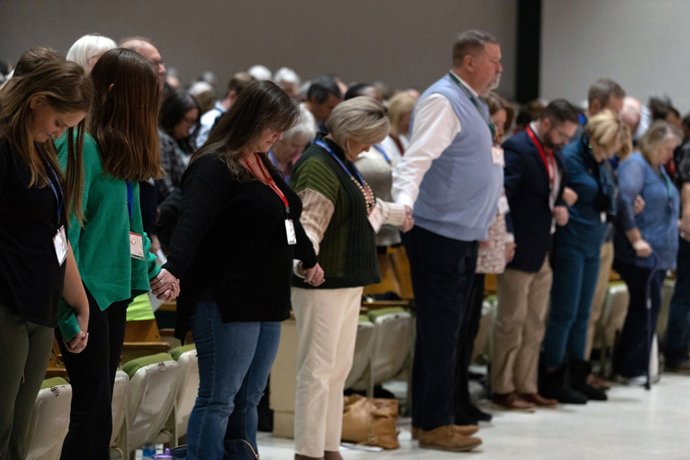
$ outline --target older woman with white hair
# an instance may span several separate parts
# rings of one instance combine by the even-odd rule
[[[626,383],[644,382],[648,363],[649,349],[645,334],[655,330],[661,303],[661,290],[666,271],[675,268],[679,242],[678,218],[680,211],[679,193],[663,166],[673,157],[673,153],[680,140],[680,133],[665,121],[660,120],[653,123],[639,141],[639,153],[634,153],[621,163],[618,168],[619,190],[617,201],[619,212],[614,235],[615,252],[614,267],[626,283],[630,294],[630,302],[613,368]],[[638,214],[633,212],[634,199],[640,194],[646,202],[644,210]],[[646,302],[651,296],[651,316],[648,317]],[[650,278],[650,292],[645,292]]]
[[[318,287],[306,285],[299,277],[293,280],[292,303],[300,339],[297,355],[297,377],[295,423],[296,460],[316,459],[341,460],[339,449],[342,423],[344,383],[352,365],[362,291],[362,286],[378,283],[380,279],[376,247],[376,233],[384,222],[408,230],[412,225],[412,220],[402,207],[378,199],[353,163],[360,154],[385,138],[389,131],[389,122],[382,104],[369,97],[357,97],[337,105],[326,122],[330,135],[319,135],[295,165],[290,184],[302,199],[303,211],[300,221],[314,247],[326,281]]]
[[[92,68],[101,56],[106,52],[117,47],[117,45],[112,39],[96,34],[89,34],[81,37],[71,46],[67,54],[66,59],[76,63],[82,67],[89,74]]]
[[[296,100],[299,94],[300,79],[296,72],[292,69],[286,67],[282,67],[276,72],[274,76],[274,81],[282,88],[283,88],[290,97]]]
[[[308,144],[313,141],[316,135],[314,116],[304,106],[300,106],[300,120],[297,125],[284,133],[282,139],[274,143],[272,149],[268,152],[270,160],[281,172],[286,183],[289,183],[294,162],[305,149]]]

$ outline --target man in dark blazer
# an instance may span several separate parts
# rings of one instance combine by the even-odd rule
[[[508,409],[531,411],[536,407],[554,407],[558,402],[540,397],[537,387],[539,352],[545,329],[545,319],[552,280],[552,271],[549,261],[549,253],[555,225],[567,225],[568,213],[565,197],[572,201],[572,190],[565,193],[567,180],[563,162],[559,150],[568,143],[577,127],[578,111],[564,99],[552,101],[546,108],[540,119],[506,141],[503,145],[505,157],[505,190],[510,208],[508,229],[512,228],[516,249],[514,257],[503,274],[497,276],[498,309],[494,331],[494,346],[492,364],[493,403]]]

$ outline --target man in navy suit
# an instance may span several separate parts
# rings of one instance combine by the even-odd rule
[[[540,397],[537,386],[539,353],[545,329],[545,319],[552,280],[552,271],[549,261],[549,253],[555,225],[567,225],[568,211],[564,196],[566,174],[559,150],[567,144],[577,128],[578,111],[563,98],[552,102],[546,107],[540,120],[530,123],[527,129],[513,136],[503,144],[505,155],[505,190],[508,200],[516,249],[515,256],[504,272],[497,277],[498,310],[494,330],[494,346],[492,364],[492,376],[493,402],[507,409],[533,411],[535,407],[554,407],[558,402]]]

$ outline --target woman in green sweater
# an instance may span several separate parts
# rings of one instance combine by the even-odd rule
[[[63,354],[73,390],[69,431],[62,449],[62,459],[108,459],[112,424],[111,404],[113,384],[124,340],[127,306],[133,298],[149,290],[149,280],[158,275],[155,256],[149,252],[150,241],[143,232],[138,181],[160,177],[159,152],[157,131],[158,83],[156,73],[151,64],[135,51],[116,49],[104,53],[90,73],[97,93],[85,136],[83,157],[85,175],[82,205],[84,223],[81,229],[74,215],[70,216],[72,227],[69,237],[87,294],[90,308],[89,328],[90,342],[85,352],[78,355]],[[67,325],[72,311],[63,308],[56,336],[69,340],[75,331]],[[67,139],[58,143],[58,154],[61,165],[66,161]],[[171,298],[178,292],[165,293],[165,298]]]
[[[300,220],[315,249],[326,281],[319,286],[309,286],[297,277],[293,280],[292,303],[300,339],[297,355],[297,379],[295,419],[296,460],[314,459],[341,460],[339,451],[343,408],[343,388],[352,363],[363,286],[380,282],[375,235],[384,223],[408,230],[412,225],[412,220],[403,206],[378,200],[353,163],[362,152],[385,139],[389,131],[389,122],[383,106],[371,97],[356,97],[338,105],[325,123],[330,133],[326,137],[318,136],[296,164],[289,183],[302,200],[303,210]]]

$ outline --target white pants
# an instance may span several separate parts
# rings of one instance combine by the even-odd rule
[[[292,288],[292,305],[296,320],[299,341],[297,355],[297,380],[295,404],[295,436],[296,452],[302,455],[319,458],[324,456],[324,451],[339,451],[342,431],[343,401],[344,384],[352,366],[363,287],[357,288],[312,290]]]

